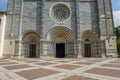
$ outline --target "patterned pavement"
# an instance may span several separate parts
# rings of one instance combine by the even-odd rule
[[[0,80],[120,80],[120,59],[114,58],[106,59],[108,58],[102,59],[104,58],[83,58],[79,59],[52,59],[48,60],[42,59],[6,59],[0,60]]]

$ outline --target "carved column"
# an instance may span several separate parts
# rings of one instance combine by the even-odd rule
[[[76,46],[78,50],[77,51],[78,57],[80,57],[82,55],[81,52],[80,46],[81,44],[79,40],[80,38],[80,22],[79,9],[79,1],[77,0],[75,0],[75,8],[76,20],[75,18],[76,26],[76,33],[77,37],[76,35],[77,39],[76,42]]]
[[[21,58],[22,52],[21,54],[22,48],[22,42],[21,44],[22,40],[22,35],[21,37],[22,31],[22,21],[23,9],[23,5],[24,1],[22,0],[21,1],[21,9],[20,13],[21,11],[20,16],[20,20],[19,33],[19,51],[18,58]]]
[[[40,57],[44,56],[45,44],[45,42],[44,37],[45,39],[44,30],[44,26],[45,28],[44,23],[44,19],[45,13],[44,15],[45,11],[44,7],[45,5],[45,0],[42,0],[42,6],[41,4],[42,9],[41,7],[42,11],[41,9],[42,13],[41,18],[42,24],[41,37],[40,44],[41,42],[40,46],[41,45],[40,49],[41,47],[40,51],[41,49],[41,54],[40,52],[41,56]]]

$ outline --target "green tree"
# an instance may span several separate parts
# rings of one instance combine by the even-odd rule
[[[119,26],[115,28],[115,32],[117,39],[117,49],[120,56],[120,26]]]
[[[115,28],[115,33],[118,40],[120,37],[120,26],[119,26]]]

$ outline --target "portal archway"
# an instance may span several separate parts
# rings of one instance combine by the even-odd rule
[[[58,58],[65,58],[65,48],[66,38],[63,36],[59,35],[55,38],[54,42],[56,43],[55,47],[56,45],[56,53],[55,57]]]
[[[100,46],[99,43],[100,45],[100,41],[98,37],[97,33],[93,32],[95,31],[90,30],[86,30],[85,32],[84,30],[82,37],[83,51],[83,56],[86,57],[93,57],[97,56],[97,55],[99,52],[99,50],[98,50]]]
[[[22,39],[23,48],[22,51],[24,53],[25,57],[34,58],[39,57],[39,50],[40,40],[39,42],[40,38],[40,37],[38,33],[34,31],[28,31],[24,33]]]
[[[46,36],[46,40],[52,42],[53,44],[53,51],[55,55],[55,57],[60,58],[64,58],[69,56],[70,55],[74,55],[74,39],[75,41],[74,35],[72,31],[71,29],[70,31],[70,29],[66,27],[63,27],[59,26],[61,27],[56,27],[51,29]],[[72,45],[69,45],[70,44]]]

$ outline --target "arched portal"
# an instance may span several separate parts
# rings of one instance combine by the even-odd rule
[[[46,40],[52,42],[53,44],[53,52],[55,53],[55,57],[58,58],[63,58],[67,57],[71,54],[74,55],[74,35],[72,31],[72,30],[69,29],[65,27],[54,27],[56,28],[52,28],[48,33],[46,36]],[[71,48],[72,51],[70,51]],[[70,44],[72,45],[69,45]]]
[[[32,58],[39,57],[39,46],[40,40],[39,42],[40,38],[39,34],[34,31],[27,31],[27,33],[26,31],[24,35],[23,33],[22,42],[23,46],[23,50],[22,50],[26,58],[27,57]]]
[[[87,30],[85,31],[84,31],[82,36],[83,50],[83,56],[86,57],[96,57],[98,54],[99,53],[100,41],[97,34],[93,31],[91,30]]]
[[[58,35],[55,39],[55,41],[54,41],[56,44],[56,58],[65,58],[65,48],[66,38],[64,36]]]

